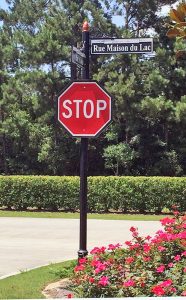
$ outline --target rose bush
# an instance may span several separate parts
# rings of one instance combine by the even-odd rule
[[[111,244],[107,247],[95,247],[91,252],[90,257],[80,259],[79,264],[75,267],[72,282],[72,289],[77,297],[124,297],[147,296],[186,296],[186,215],[182,216],[176,211],[174,211],[174,217],[161,219],[161,223],[164,229],[157,231],[154,237],[149,236],[143,237],[140,236],[137,228],[133,227],[129,228],[133,237],[131,241],[125,241],[125,247],[119,244]]]

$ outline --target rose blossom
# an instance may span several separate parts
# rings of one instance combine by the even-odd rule
[[[165,250],[166,250],[166,248],[162,246],[158,246],[158,250],[161,252]]]
[[[166,266],[162,265],[158,267],[157,266],[156,271],[159,273],[163,273],[165,269],[165,267]]]
[[[136,249],[140,247],[140,244],[139,243],[136,243],[132,245],[131,243],[131,246],[128,248],[131,250]]]
[[[167,232],[172,233],[173,233],[173,228],[171,227],[167,227],[166,230]]]
[[[132,244],[132,242],[131,241],[127,241],[124,243],[128,246],[131,246]]]
[[[94,258],[91,262],[91,266],[96,267],[101,263],[100,261],[95,258],[95,260]]]
[[[161,224],[165,226],[166,225],[170,224],[174,224],[175,223],[175,219],[166,217],[166,218],[160,220]]]
[[[134,258],[132,257],[127,257],[126,259],[125,257],[125,262],[128,264],[132,264],[130,263],[134,262]]]
[[[186,239],[186,231],[184,231],[178,234],[177,235],[178,238],[182,239]]]
[[[176,255],[174,258],[175,261],[180,261],[181,257],[180,255]]]
[[[123,286],[126,287],[130,287],[135,285],[135,281],[131,279],[123,283]]]
[[[155,286],[151,289],[154,294],[158,296],[161,296],[165,294],[165,292],[163,288],[159,285]]]
[[[167,279],[169,280],[164,281],[160,284],[162,288],[163,287],[167,287],[171,285],[173,283],[171,279]]]
[[[130,229],[131,232],[136,232],[137,230],[138,229],[132,226]]]
[[[80,258],[79,261],[80,264],[83,264],[87,262],[87,259],[85,258]]]
[[[100,247],[95,247],[91,250],[90,254],[96,254],[105,253],[106,247],[103,246],[103,247],[98,248]]]
[[[93,277],[90,277],[89,280],[90,283],[94,283],[95,281]]]
[[[148,244],[144,244],[143,247],[144,252],[148,253],[149,252],[151,248]]]
[[[117,243],[118,244],[113,245],[115,244],[109,244],[108,249],[109,250],[114,250],[118,248],[120,248],[121,244]]]
[[[104,277],[101,277],[98,283],[99,285],[106,286],[109,284],[108,277],[106,276],[102,276]]]
[[[106,263],[103,263],[99,261],[97,261],[97,263],[95,265],[96,269],[95,270],[96,275],[97,274],[105,270],[106,268]]]
[[[171,262],[171,263],[168,264],[168,267],[171,268],[175,265]]]
[[[144,262],[147,262],[151,260],[151,257],[148,257],[144,256],[143,259]]]
[[[73,294],[69,294],[68,293],[67,298],[73,298]]]
[[[83,271],[85,268],[86,267],[82,265],[78,265],[74,268],[74,272]]]

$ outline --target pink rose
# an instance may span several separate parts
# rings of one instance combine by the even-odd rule
[[[131,287],[135,285],[135,281],[131,279],[129,280],[124,282],[123,285],[125,287]]]
[[[67,298],[73,298],[73,294],[69,294],[68,293]]]
[[[158,267],[157,266],[156,271],[159,273],[163,273],[165,269],[165,267],[166,266],[162,265]]]
[[[85,258],[80,258],[79,261],[80,264],[83,264],[87,262],[87,259]]]
[[[173,283],[171,279],[167,279],[169,280],[164,281],[161,283],[161,287],[168,287]]]
[[[163,288],[159,285],[155,286],[151,289],[154,294],[158,296],[161,296],[165,294],[165,292]]]
[[[106,286],[109,284],[109,281],[107,276],[102,276],[104,277],[101,277],[98,283],[99,285]]]
[[[175,265],[171,262],[171,263],[168,264],[168,267],[171,268]]]
[[[134,262],[134,258],[132,257],[127,257],[125,260],[126,264],[132,264],[130,263]]]
[[[166,218],[160,220],[161,224],[165,226],[165,225],[174,224],[175,223],[175,219],[166,217]]]
[[[146,262],[150,261],[152,259],[149,257],[145,257],[147,256],[143,257],[143,261]]]
[[[147,253],[149,252],[151,248],[148,244],[144,244],[143,247],[144,252]]]
[[[166,250],[166,248],[162,246],[158,246],[158,250],[161,252],[164,252],[162,251]]]
[[[78,265],[74,268],[74,272],[77,272],[82,271],[86,268],[82,265]]]
[[[120,248],[121,245],[118,243],[117,244],[113,245],[115,244],[109,244],[108,249],[109,250],[116,250],[114,249]]]
[[[131,232],[136,232],[137,230],[138,229],[132,226],[130,229]]]
[[[98,254],[105,253],[106,247],[102,246],[103,247],[98,248],[100,247],[95,247],[91,250],[90,254]]]
[[[175,261],[180,261],[181,257],[180,255],[176,255],[174,258]]]
[[[95,281],[93,277],[90,277],[89,280],[90,283],[94,283]]]

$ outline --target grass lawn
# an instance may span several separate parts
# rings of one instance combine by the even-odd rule
[[[61,278],[65,278],[71,275],[74,267],[76,263],[74,260],[66,262],[54,264],[29,271],[13,276],[0,280],[0,299],[36,299],[45,298],[41,293],[44,288],[48,283],[57,281]]]
[[[74,219],[79,219],[79,213],[59,212],[45,212],[25,211],[14,211],[0,210],[0,217],[22,217],[43,218],[53,218]],[[126,220],[153,221],[157,221],[165,217],[165,215],[141,214],[125,214],[113,213],[103,214],[93,213],[89,213],[88,215],[88,219],[93,219],[114,220]]]

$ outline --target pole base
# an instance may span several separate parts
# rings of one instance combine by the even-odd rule
[[[86,250],[79,250],[78,253],[78,258],[82,258],[88,255],[88,251]]]

